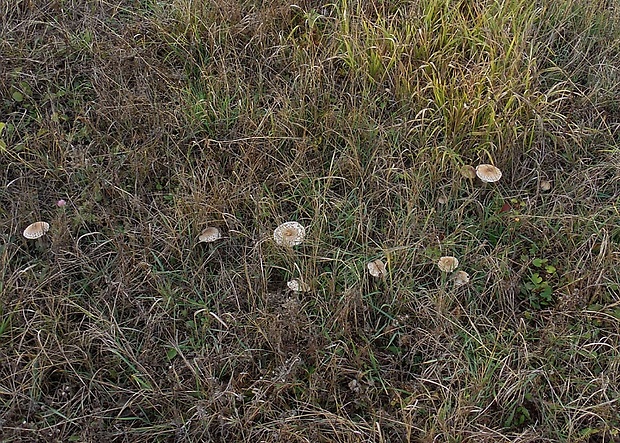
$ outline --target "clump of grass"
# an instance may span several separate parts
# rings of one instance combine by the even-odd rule
[[[469,2],[425,1],[369,3],[345,0],[330,4],[238,1],[196,2],[180,0],[169,4],[89,1],[67,5],[1,5],[0,65],[0,178],[0,430],[6,441],[468,441],[612,441],[620,431],[618,403],[620,324],[617,258],[620,235],[617,126],[618,11],[599,2],[564,0],[541,6],[520,0]],[[307,229],[303,243],[289,249],[275,244],[272,232],[284,221],[297,221]],[[489,163],[502,169],[501,181],[486,184],[461,174],[463,166]],[[22,238],[22,230],[34,219],[50,220],[49,243],[39,248]],[[443,256],[457,256],[470,281],[458,288],[436,265]],[[222,231],[217,243],[201,244],[197,239],[207,225]],[[366,266],[379,258],[386,267],[381,279],[372,278]],[[310,283],[310,291],[290,291],[286,284],[296,278]]]

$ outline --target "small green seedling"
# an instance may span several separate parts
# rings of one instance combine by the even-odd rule
[[[529,275],[529,280],[524,283],[524,293],[528,296],[531,307],[537,309],[543,309],[551,305],[553,301],[553,288],[550,282],[557,275],[557,269],[548,263],[548,259],[534,258],[531,263],[533,268]]]

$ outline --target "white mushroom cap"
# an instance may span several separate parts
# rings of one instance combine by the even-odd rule
[[[367,264],[367,267],[371,275],[376,278],[384,278],[387,274],[387,270],[385,265],[382,260],[378,259],[373,261],[372,261]]]
[[[488,164],[482,164],[476,167],[476,175],[484,182],[496,182],[502,177],[502,173],[500,169],[492,165]]]
[[[221,234],[219,229],[215,227],[207,227],[207,228],[203,230],[199,237],[199,242],[205,242],[207,243],[215,241],[221,238]]]
[[[457,258],[452,256],[443,256],[438,260],[437,264],[441,271],[444,272],[451,272],[455,270],[458,266],[459,262]]]
[[[540,189],[543,191],[549,191],[551,188],[551,182],[547,180],[542,180],[540,183]]]
[[[288,287],[288,288],[295,292],[309,292],[311,288],[310,287],[309,285],[302,280],[298,279],[294,279],[286,283]]]
[[[47,233],[50,227],[49,223],[43,221],[39,221],[31,224],[23,230],[23,236],[28,239],[36,239],[41,237]]]
[[[454,282],[454,286],[456,287],[460,287],[469,283],[470,279],[470,277],[468,273],[464,271],[458,271],[454,273],[452,277]]]
[[[277,244],[281,246],[286,246],[290,247],[298,245],[302,243],[305,237],[305,229],[302,225],[297,222],[291,221],[282,224],[275,229],[274,234],[274,239]]]
[[[473,166],[469,165],[465,165],[461,167],[460,171],[462,176],[468,179],[472,179],[473,180],[476,176],[476,170]]]

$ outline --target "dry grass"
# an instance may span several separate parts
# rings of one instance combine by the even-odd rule
[[[226,442],[620,442],[620,213],[620,107],[620,10],[607,1],[559,0],[542,6],[521,0],[467,2],[442,0],[366,2],[340,0],[334,3],[267,1],[33,1],[0,3],[0,152],[0,442],[27,442]],[[287,220],[299,221],[308,229],[304,244],[288,250],[273,243],[273,228]],[[461,165],[491,162],[505,171],[500,183],[486,184],[460,176]],[[473,280],[459,289],[435,265],[442,255],[455,255]],[[25,240],[21,230],[35,220],[47,220],[52,227],[44,241]],[[226,238],[209,245],[196,242],[205,226],[218,226]],[[381,258],[389,271],[385,279],[372,279],[365,265]],[[292,293],[285,284],[296,277],[311,284],[311,293]]]

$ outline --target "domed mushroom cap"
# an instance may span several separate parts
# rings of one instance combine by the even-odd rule
[[[468,179],[469,179],[473,180],[476,176],[476,170],[473,166],[469,165],[465,165],[461,167],[460,171],[462,176]]]
[[[302,225],[297,222],[291,221],[283,223],[274,230],[274,239],[277,244],[281,246],[286,246],[290,247],[298,245],[302,243],[305,236],[305,229]]]
[[[455,270],[458,266],[459,262],[457,258],[452,256],[443,256],[438,260],[437,264],[439,268],[442,272],[451,272]]]
[[[453,274],[454,287],[460,287],[465,285],[470,282],[470,277],[468,273],[464,271],[458,271]]]
[[[294,279],[286,283],[288,287],[288,288],[295,292],[309,292],[310,290],[310,286],[302,280],[298,279]]]
[[[476,167],[476,175],[484,182],[497,182],[502,177],[502,173],[500,169],[492,165],[488,164],[482,164]]]
[[[23,230],[23,236],[28,239],[36,239],[41,237],[47,233],[50,227],[49,223],[43,221],[39,221],[31,224]]]
[[[213,242],[221,238],[221,234],[219,229],[215,227],[207,227],[207,228],[203,230],[199,237],[199,242],[204,242],[206,243]]]
[[[373,261],[372,261],[367,264],[367,267],[371,275],[376,278],[384,278],[387,274],[387,270],[385,265],[382,260],[378,259]]]

